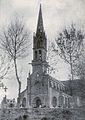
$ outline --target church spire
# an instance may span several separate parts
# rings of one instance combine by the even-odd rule
[[[37,31],[38,32],[43,32],[44,30],[43,23],[42,12],[41,3],[40,5],[39,14],[38,18]]]
[[[40,72],[38,73],[43,72],[47,70],[46,64],[47,65],[46,59],[47,49],[47,40],[44,29],[43,24],[42,12],[41,3],[40,6],[38,18],[37,28],[36,33],[33,37],[33,62],[32,60],[33,72],[39,71],[37,72]]]

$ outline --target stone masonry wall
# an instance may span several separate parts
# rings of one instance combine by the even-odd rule
[[[35,108],[31,109],[21,108],[19,109],[6,109],[2,111],[1,112],[0,120],[47,120],[45,119],[49,120],[47,119],[52,120],[85,120],[85,109],[77,109],[79,108],[75,109],[58,109],[50,108],[52,109],[46,108],[39,108],[35,109],[37,108],[33,109]]]

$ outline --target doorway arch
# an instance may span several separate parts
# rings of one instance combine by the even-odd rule
[[[40,120],[48,120],[48,118],[44,117]]]
[[[37,98],[34,98],[33,103],[35,108],[36,107],[37,108],[41,106],[42,104],[41,99],[39,97],[35,97]]]

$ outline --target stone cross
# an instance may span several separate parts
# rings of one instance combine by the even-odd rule
[[[4,91],[7,92],[7,88],[8,89],[5,85]]]

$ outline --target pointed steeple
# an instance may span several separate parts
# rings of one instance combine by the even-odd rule
[[[38,18],[37,28],[36,33],[33,37],[33,59],[32,64],[33,68],[33,72],[37,72],[36,71],[40,73],[40,72],[43,73],[45,71],[47,71],[47,64],[46,60],[47,48],[47,40],[44,29],[43,25],[43,21],[42,12],[41,3],[40,6]]]
[[[44,30],[43,23],[42,12],[41,3],[40,5],[39,14],[38,18],[37,31],[35,32],[43,32]]]

